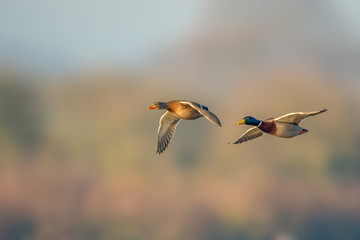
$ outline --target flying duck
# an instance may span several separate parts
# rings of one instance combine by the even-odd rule
[[[236,140],[233,144],[237,144],[248,141],[261,136],[266,133],[279,137],[286,138],[291,138],[308,132],[308,130],[301,127],[299,123],[306,118],[312,116],[325,112],[328,109],[323,109],[318,111],[304,112],[295,112],[287,114],[277,118],[270,118],[264,121],[257,120],[257,119],[251,116],[247,116],[243,118],[240,122],[236,123],[236,125],[246,124],[255,126],[247,131]]]
[[[160,118],[159,126],[157,134],[158,136],[158,142],[157,153],[160,154],[165,150],[174,135],[177,124],[179,123],[181,119],[189,120],[193,120],[201,117],[205,117],[211,122],[221,127],[221,124],[219,120],[216,115],[209,111],[208,107],[205,106],[198,103],[184,100],[173,100],[175,101],[163,102],[156,102],[151,106],[147,110],[157,109],[158,110],[163,109],[167,110],[165,114]]]

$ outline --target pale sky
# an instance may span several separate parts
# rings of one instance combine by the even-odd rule
[[[33,61],[39,64],[71,65],[75,65],[90,62],[112,61],[124,64],[132,64],[145,61],[157,50],[186,32],[196,20],[200,11],[200,0],[78,0],[1,0],[0,5],[0,58],[13,61]]]
[[[88,64],[106,62],[124,65],[135,65],[150,61],[152,57],[167,46],[190,33],[202,19],[208,6],[213,1],[198,0],[65,0],[0,0],[0,62],[7,62],[45,68],[50,67],[74,67]],[[356,0],[327,0],[330,5],[356,35],[360,37],[359,11],[360,3]]]

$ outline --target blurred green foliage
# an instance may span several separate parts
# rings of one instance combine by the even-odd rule
[[[8,134],[8,138],[12,138],[11,140],[23,151],[28,151],[36,148],[37,144],[39,144],[42,129],[42,118],[41,111],[37,102],[36,94],[30,86],[21,80],[17,79],[13,77],[6,76],[0,79],[0,119],[2,130],[6,134]]]

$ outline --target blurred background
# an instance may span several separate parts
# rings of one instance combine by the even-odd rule
[[[360,239],[360,33],[359,0],[181,0],[102,0],[52,0],[1,0],[0,5],[0,239],[10,240],[81,239],[146,239],[155,240],[210,239],[277,240]],[[206,105],[217,115],[223,124],[221,129],[203,118],[193,121],[182,121],[165,153],[159,156],[156,152],[158,120],[164,111],[146,111],[154,101],[166,101],[175,99],[187,99]],[[327,107],[328,112],[306,120],[301,125],[310,132],[292,139],[282,139],[267,135],[241,145],[227,145],[247,130],[248,126],[235,126],[244,116],[251,115],[260,119],[280,116],[289,112],[318,110]]]

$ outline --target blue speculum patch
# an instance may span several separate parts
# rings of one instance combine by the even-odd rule
[[[201,108],[203,108],[205,110],[209,111],[208,107],[205,106],[200,104]]]

